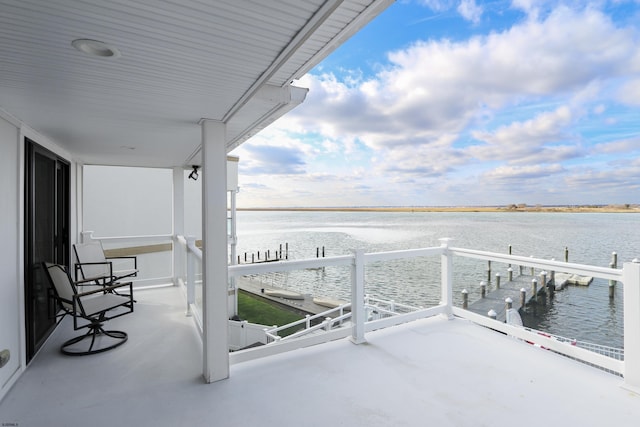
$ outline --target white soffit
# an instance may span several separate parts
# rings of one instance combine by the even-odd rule
[[[200,141],[199,119],[204,118],[226,121],[228,125],[228,149],[234,147],[301,102],[307,90],[289,86],[292,80],[300,77],[389,5],[393,1],[357,0],[164,0],[0,0],[0,107],[54,141],[82,163],[162,167],[190,165],[197,158]],[[103,56],[91,56],[74,48],[71,43],[79,38],[105,42],[107,47],[89,44],[85,49]],[[109,46],[118,54],[109,58]]]

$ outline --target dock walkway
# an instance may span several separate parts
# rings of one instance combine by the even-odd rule
[[[525,295],[524,306],[534,303],[537,298],[545,298],[553,282],[553,292],[564,289],[567,284],[582,285],[589,285],[593,279],[592,277],[581,277],[564,273],[556,273],[553,279],[549,276],[546,277],[546,283],[541,283],[541,276],[528,274],[524,271],[508,280],[500,281],[500,285],[497,289],[497,281],[490,284],[495,289],[488,290],[483,298],[468,304],[467,309],[476,313],[486,316],[492,309],[496,314],[496,320],[504,322],[506,319],[506,299],[511,297],[512,303],[512,307],[517,310],[523,308],[522,293],[521,289],[525,289]],[[534,295],[533,286],[533,279],[537,280],[537,291]]]
[[[501,282],[499,288],[495,288],[496,284],[492,282],[494,289],[486,292],[485,297],[470,303],[466,309],[485,316],[492,310],[495,311],[497,320],[504,322],[506,318],[506,305],[505,300],[510,297],[513,302],[513,308],[517,309],[521,308],[521,289],[525,289],[526,293],[526,303],[529,303],[534,297],[532,290],[532,279],[540,280],[539,276],[533,276],[525,274],[515,276],[511,281],[506,280]],[[538,298],[540,294],[546,292],[546,289],[538,284]]]

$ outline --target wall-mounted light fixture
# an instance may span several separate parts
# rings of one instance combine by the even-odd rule
[[[188,177],[189,179],[193,179],[195,181],[197,180],[199,176],[198,171],[198,167],[197,165],[193,165],[192,167],[193,169],[191,173],[190,173]]]

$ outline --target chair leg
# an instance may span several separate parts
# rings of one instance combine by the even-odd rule
[[[123,344],[127,341],[128,337],[127,333],[120,331],[107,331],[103,329],[102,324],[98,323],[94,323],[90,325],[89,324],[87,333],[73,338],[65,342],[61,347],[61,351],[63,354],[75,356],[80,356],[98,353],[110,350]],[[96,344],[96,339],[102,335],[115,339],[115,342],[107,346],[93,348]],[[90,342],[87,350],[82,350],[72,349],[71,347],[85,340],[91,341]]]

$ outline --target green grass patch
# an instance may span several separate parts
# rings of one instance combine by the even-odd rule
[[[238,291],[238,317],[251,323],[255,323],[270,326],[274,325],[281,326],[294,322],[304,317],[284,308],[282,308],[261,298],[242,291]],[[279,335],[283,336],[296,332],[293,330],[287,330]]]

